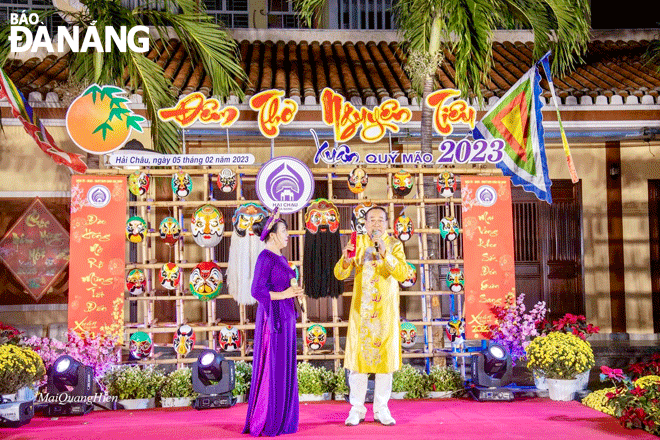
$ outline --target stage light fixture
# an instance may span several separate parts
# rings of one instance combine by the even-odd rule
[[[471,364],[472,382],[474,386],[470,391],[473,397],[480,401],[494,400],[499,401],[508,401],[513,400],[514,396],[512,391],[503,387],[511,383],[512,371],[513,366],[511,356],[507,349],[503,345],[490,341],[484,351],[476,353],[471,356]]]
[[[44,410],[45,416],[51,417],[56,416],[83,415],[88,413],[94,408],[90,398],[87,402],[85,398],[93,396],[94,390],[93,368],[83,364],[68,355],[63,355],[58,358],[53,365],[48,368],[47,375],[47,393],[55,401],[48,403]]]
[[[236,402],[236,397],[232,394],[235,384],[235,368],[233,360],[225,360],[223,355],[211,349],[205,349],[199,356],[197,360],[193,365],[192,378],[193,390],[199,394],[192,406],[197,409],[218,408],[225,408],[233,406]]]
[[[0,395],[0,427],[19,427],[28,423],[34,417],[34,405],[33,401],[14,401],[6,400]]]

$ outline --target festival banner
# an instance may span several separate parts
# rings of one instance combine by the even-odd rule
[[[464,266],[465,288],[465,305],[466,339],[483,339],[490,324],[495,324],[495,319],[490,310],[491,305],[503,305],[507,294],[511,293],[515,294],[515,275],[512,208],[510,177],[461,176],[463,239],[464,261],[471,263]]]
[[[117,336],[121,341],[123,334],[124,281],[125,249],[125,217],[127,198],[125,177],[93,176],[73,176],[71,188],[71,213],[70,258],[76,263],[70,265],[69,280],[68,327],[79,332],[89,331],[93,334],[99,333]]]

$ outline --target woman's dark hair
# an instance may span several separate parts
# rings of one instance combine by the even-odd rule
[[[252,229],[254,233],[257,237],[260,237],[269,218],[267,217],[261,221],[252,225]],[[274,222],[272,226],[268,229],[268,234],[265,241],[268,241],[270,232],[271,233],[277,232],[276,231],[277,226],[280,222],[284,223],[285,227],[288,228],[288,224],[284,219],[280,218],[278,221]]]

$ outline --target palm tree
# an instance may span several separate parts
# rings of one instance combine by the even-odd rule
[[[135,8],[129,8],[120,0],[82,0],[83,10],[73,12],[56,7],[46,10],[34,11],[43,19],[58,13],[67,21],[69,26],[78,26],[83,36],[89,26],[96,26],[101,40],[105,41],[105,27],[110,26],[117,30],[124,26],[128,29],[137,26],[151,26],[164,44],[156,44],[155,38],[150,37],[150,49],[157,52],[157,57],[167,50],[169,37],[173,33],[184,46],[192,63],[202,63],[204,70],[212,79],[213,92],[216,96],[225,97],[232,93],[242,98],[242,92],[237,81],[245,76],[239,64],[236,42],[206,13],[201,1],[193,0],[144,0]],[[86,52],[70,52],[69,57],[69,81],[74,84],[86,84],[95,83],[122,87],[133,93],[140,91],[151,123],[151,134],[155,150],[166,153],[179,153],[179,138],[176,126],[172,122],[164,123],[157,118],[157,110],[172,105],[176,100],[171,91],[172,81],[166,78],[162,67],[141,53],[131,51],[121,52],[115,47],[109,52],[98,52],[92,49]],[[0,66],[4,64],[9,54],[9,24],[5,23],[0,31]]]
[[[394,14],[398,29],[408,53],[407,71],[422,101],[421,133],[421,150],[432,154],[432,109],[424,105],[427,96],[435,90],[435,73],[447,54],[454,57],[455,83],[464,97],[482,99],[481,86],[487,81],[492,65],[492,49],[493,31],[499,28],[523,27],[532,29],[534,36],[534,54],[538,59],[551,48],[553,53],[552,69],[557,75],[570,70],[581,57],[589,40],[590,22],[589,0],[399,0],[394,7]],[[302,18],[309,24],[321,10],[326,0],[294,0]],[[426,207],[427,227],[438,227],[438,216],[435,207]],[[431,177],[426,177],[424,183],[424,197],[433,197],[437,194]],[[431,265],[430,288],[436,291],[439,278],[438,265]],[[428,249],[438,255],[438,235],[428,235]],[[439,316],[439,305],[434,307],[434,316]],[[438,334],[439,328],[434,326],[434,339]]]

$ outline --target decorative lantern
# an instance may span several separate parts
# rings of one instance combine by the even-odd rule
[[[214,298],[219,295],[223,284],[223,277],[220,269],[214,262],[202,262],[197,265],[190,274],[189,283],[191,292],[197,297],[202,300],[209,300]]]
[[[236,175],[233,170],[228,168],[224,168],[226,169],[222,169],[217,178],[217,185],[219,189],[223,192],[231,192],[235,190],[237,185]]]
[[[456,239],[459,235],[460,231],[460,227],[455,217],[451,216],[446,216],[441,219],[440,228],[440,233],[443,239],[445,239],[448,241],[452,241]]]
[[[256,223],[261,222],[264,218],[268,217],[268,211],[259,203],[250,202],[241,205],[236,209],[232,218],[232,225],[237,234],[241,237],[245,237],[247,233],[250,236],[254,235],[251,227]]]
[[[137,196],[141,196],[145,195],[149,188],[150,182],[149,174],[140,171],[136,171],[128,176],[128,183],[129,189],[131,193]]]
[[[139,243],[143,241],[146,237],[147,227],[146,222],[142,218],[137,216],[133,216],[128,219],[126,225],[126,238],[132,243]]]
[[[457,188],[457,181],[453,173],[446,171],[438,175],[437,184],[437,188],[441,196],[448,198],[453,197],[454,194]]]
[[[196,336],[191,326],[184,324],[179,327],[176,332],[173,339],[173,347],[175,352],[183,357],[187,356],[191,352],[196,341]]]
[[[159,281],[161,286],[169,290],[175,290],[180,283],[182,272],[180,268],[174,263],[165,263],[161,268],[159,274]]]
[[[146,277],[144,273],[141,269],[132,269],[128,274],[126,278],[126,287],[130,294],[136,296],[140,295],[146,292],[147,288],[147,284]]]
[[[152,351],[153,346],[151,337],[147,333],[140,331],[132,334],[130,338],[129,345],[129,351],[132,358],[139,360],[144,359],[150,356]]]
[[[230,326],[222,326],[218,335],[218,340],[220,347],[223,351],[236,351],[240,350],[242,339],[242,335],[241,331],[230,325]]]
[[[330,201],[323,198],[312,200],[306,211],[305,218],[305,227],[310,233],[315,234],[320,230],[326,230],[335,233],[339,228],[340,220],[338,208]]]
[[[451,268],[446,277],[446,282],[448,287],[451,292],[458,293],[464,291],[464,275],[460,268],[454,267],[456,268]]]
[[[392,185],[393,191],[396,196],[403,197],[407,195],[412,191],[413,185],[413,178],[411,174],[407,171],[402,169],[393,175],[392,180]]]
[[[173,217],[165,217],[161,222],[159,226],[159,230],[160,236],[167,245],[175,245],[180,237],[181,231],[181,227],[178,221]]]
[[[222,214],[218,209],[211,205],[207,204],[197,209],[192,216],[192,220],[191,229],[194,241],[201,247],[213,247],[219,244],[223,236],[224,228],[224,219]]]
[[[364,191],[367,185],[368,181],[368,176],[365,170],[361,167],[357,167],[352,170],[348,176],[348,184],[349,190],[353,193],[360,193]]]
[[[401,284],[402,287],[411,287],[416,283],[417,277],[417,273],[415,265],[411,263],[407,262],[408,268],[408,273],[406,278]]]
[[[172,190],[174,194],[180,198],[184,198],[190,195],[193,186],[191,177],[189,174],[182,171],[180,171],[172,175],[171,184]]]
[[[414,228],[413,224],[412,219],[404,214],[403,214],[397,218],[394,225],[394,236],[403,242],[407,241],[411,238],[414,233]]]
[[[313,350],[317,350],[323,347],[326,341],[327,337],[327,331],[322,325],[318,324],[314,324],[307,328],[306,333],[306,344],[309,349]]]
[[[351,218],[351,229],[357,233],[357,235],[362,235],[366,233],[366,212],[373,207],[377,206],[371,202],[364,202],[357,205],[353,210]]]
[[[412,348],[415,344],[417,332],[415,325],[407,321],[403,321],[400,326],[401,342],[402,347],[407,348]]]

